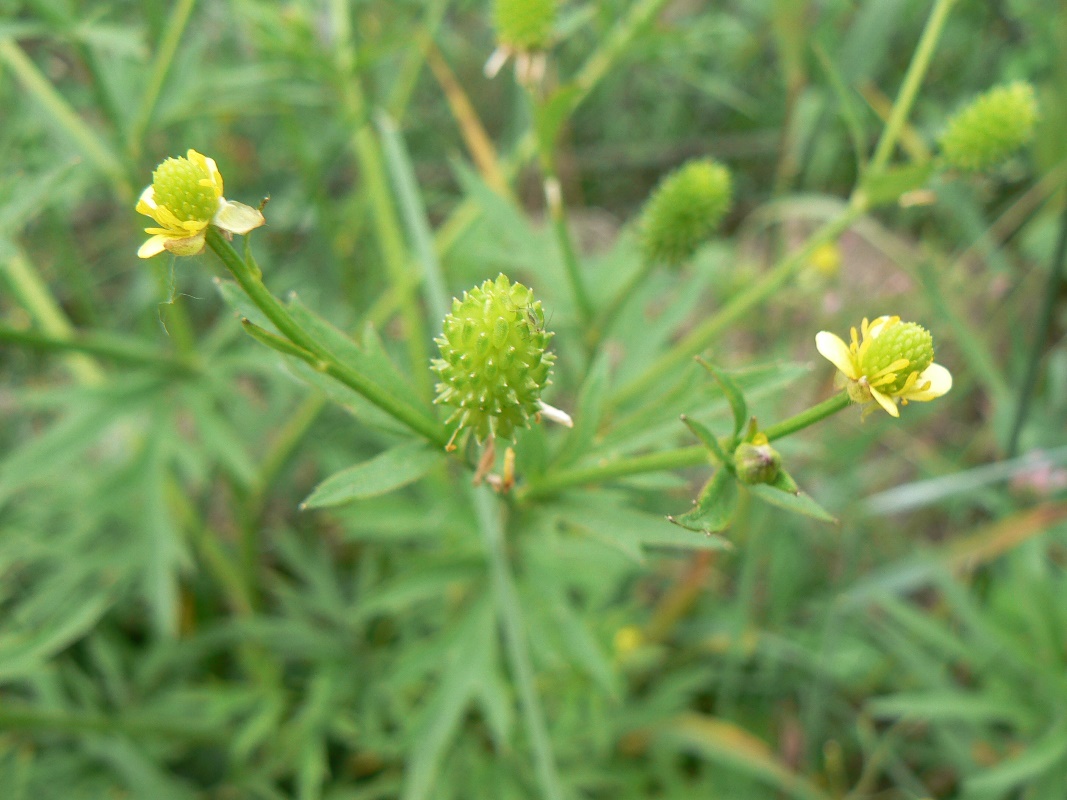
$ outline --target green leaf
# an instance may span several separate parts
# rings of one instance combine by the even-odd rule
[[[357,499],[376,496],[393,491],[416,481],[445,459],[445,453],[420,442],[409,442],[393,448],[367,461],[336,473],[318,485],[309,497],[301,504],[301,508],[320,508],[338,505]]]
[[[748,410],[743,394],[733,379],[708,362],[701,358],[695,359],[712,375],[721,388],[729,403],[734,417],[734,438],[740,433],[748,419]]]
[[[693,419],[686,415],[682,415],[680,419],[690,430],[709,450],[719,462],[720,464],[725,465],[731,463],[729,459],[724,452],[718,440],[710,430],[701,423]]]
[[[435,796],[435,782],[448,748],[460,726],[462,715],[479,688],[493,672],[490,661],[495,640],[494,617],[491,604],[483,601],[476,604],[461,624],[454,642],[448,647],[444,670],[437,682],[437,689],[427,709],[406,770],[402,800],[422,800]]]
[[[718,468],[710,480],[706,483],[696,501],[693,509],[677,517],[667,516],[669,521],[684,528],[709,534],[721,531],[729,526],[736,510],[738,498],[737,482],[732,474],[725,468]]]
[[[815,502],[810,496],[803,492],[792,493],[766,484],[755,484],[747,487],[750,492],[761,500],[767,503],[797,514],[834,524],[839,521]]]
[[[861,184],[861,188],[865,193],[872,208],[897,203],[903,194],[925,187],[932,176],[934,167],[931,162],[888,168],[880,172],[866,175]]]
[[[964,785],[964,794],[968,796],[999,797],[1013,788],[1036,779],[1063,761],[1067,754],[1067,725],[1060,724],[1020,754],[983,771],[979,776],[967,779]]]
[[[570,524],[585,531],[595,538],[619,550],[638,563],[644,563],[643,549],[650,547],[668,547],[719,550],[732,548],[732,544],[721,537],[712,535],[696,536],[673,527],[662,517],[634,510],[621,505],[617,494],[604,492],[590,492],[579,500],[562,500],[557,507],[560,518]]]

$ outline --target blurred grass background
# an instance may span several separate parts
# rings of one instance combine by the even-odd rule
[[[1008,442],[1063,217],[1067,154],[1067,11],[1055,0],[956,3],[902,142],[902,159],[927,154],[947,118],[978,91],[1019,78],[1036,85],[1043,115],[1034,146],[988,177],[937,180],[934,203],[867,215],[768,304],[731,330],[712,355],[744,385],[761,421],[779,419],[829,395],[831,367],[815,360],[814,334],[890,312],[929,326],[956,387],[940,402],[909,406],[900,420],[843,413],[781,446],[801,485],[842,521],[829,528],[751,506],[728,532],[733,551],[643,550],[667,514],[686,508],[708,470],[636,478],[511,508],[506,537],[534,673],[515,675],[497,631],[501,612],[461,476],[434,473],[404,491],[327,512],[297,510],[317,482],[397,441],[396,432],[347,396],[310,389],[244,333],[216,285],[213,258],[137,260],[144,222],[132,204],[159,160],[195,148],[218,161],[230,199],[271,198],[254,248],[269,285],[350,332],[372,323],[396,361],[414,365],[440,320],[404,318],[405,273],[432,251],[455,294],[501,271],[535,288],[559,337],[553,404],[581,412],[584,398],[609,395],[653,361],[666,340],[708,314],[839,209],[857,177],[854,132],[871,147],[929,13],[928,1],[592,0],[562,4],[548,81],[578,81],[580,102],[562,131],[557,163],[589,288],[605,297],[636,267],[632,219],[658,178],[691,156],[713,156],[732,168],[737,197],[724,233],[679,272],[657,272],[624,309],[600,360],[591,365],[543,209],[526,105],[509,68],[491,81],[481,71],[495,44],[489,5],[481,0],[0,2],[0,796],[7,798],[836,798],[1062,799],[1067,779],[1067,470],[1067,355],[1062,284],[1016,458]],[[717,390],[686,370],[690,394],[604,419],[580,446],[538,429],[519,443],[522,469],[535,475],[551,456],[566,462],[691,442],[675,419],[688,401],[720,428],[729,412]],[[548,748],[526,720],[530,692],[543,707]],[[411,230],[413,196],[434,236],[431,248]],[[415,391],[429,390],[430,375],[408,366]]]

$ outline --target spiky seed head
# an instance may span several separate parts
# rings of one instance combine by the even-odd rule
[[[734,453],[734,461],[737,477],[741,482],[749,485],[771,483],[778,477],[781,461],[779,453],[767,443],[760,444],[745,442],[737,447]]]
[[[432,361],[432,368],[439,378],[435,402],[456,408],[446,423],[456,424],[459,430],[471,430],[480,442],[491,436],[507,440],[512,439],[516,428],[527,427],[538,412],[541,393],[548,383],[554,355],[545,351],[552,334],[546,331],[541,302],[535,300],[530,289],[500,274],[495,281],[489,280],[465,293],[462,299],[454,299],[451,313],[446,316],[441,336],[436,339],[441,357]]]
[[[980,171],[997,165],[1030,140],[1038,117],[1038,107],[1033,87],[1028,83],[1020,81],[990,89],[978,97],[950,120],[940,138],[940,145],[943,157],[950,166],[963,171]]]
[[[210,175],[206,169],[184,157],[171,157],[163,161],[153,173],[153,187],[156,203],[165,206],[181,221],[210,221],[218,210],[219,200]]]
[[[521,52],[541,51],[546,48],[550,40],[555,17],[557,0],[494,0],[494,19],[499,43],[503,46]]]
[[[689,162],[668,175],[662,180],[646,203],[641,215],[640,230],[642,256],[646,263],[660,263],[675,267],[692,256],[700,245],[711,236],[732,205],[732,185],[730,172],[722,165],[708,158]]]
[[[886,326],[869,343],[869,347],[861,354],[859,366],[862,374],[870,376],[877,375],[897,363],[907,361],[907,365],[891,370],[897,377],[891,382],[879,387],[886,394],[892,394],[901,390],[912,373],[922,373],[933,362],[934,352],[932,335],[925,329],[916,323],[897,322]]]

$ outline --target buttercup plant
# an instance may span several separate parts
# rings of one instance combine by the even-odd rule
[[[882,665],[844,639],[789,629],[831,606],[848,616],[869,603],[834,604],[843,583],[812,594],[823,571],[851,582],[901,541],[899,522],[870,517],[840,538],[781,520],[785,512],[833,523],[832,504],[870,503],[869,489],[905,469],[864,469],[864,450],[884,426],[937,421],[910,404],[947,396],[953,380],[927,326],[955,334],[969,385],[990,379],[989,403],[966,404],[945,439],[1011,394],[1017,369],[999,367],[949,303],[938,303],[936,276],[896,315],[860,320],[851,292],[863,239],[908,269],[914,252],[935,262],[956,225],[923,227],[923,248],[899,247],[922,208],[875,218],[875,212],[937,195],[944,173],[990,167],[1027,139],[1034,114],[1028,86],[994,91],[951,123],[933,159],[910,115],[952,0],[937,0],[906,74],[896,74],[900,51],[868,65],[874,116],[835,80],[839,54],[827,51],[824,71],[809,69],[796,10],[775,2],[739,13],[728,4],[571,3],[557,26],[555,0],[496,0],[497,48],[488,67],[512,57],[520,86],[483,121],[484,97],[467,98],[470,47],[488,23],[444,3],[324,3],[297,29],[269,6],[235,37],[287,68],[255,77],[263,98],[296,91],[317,113],[288,115],[271,135],[231,92],[186,128],[191,95],[167,77],[166,60],[182,46],[178,23],[201,9],[184,0],[146,28],[163,36],[147,83],[133,130],[86,141],[123,115],[73,114],[57,120],[90,157],[117,147],[120,181],[146,145],[225,122],[279,174],[281,210],[298,210],[270,238],[281,245],[265,277],[252,254],[263,213],[225,199],[219,163],[195,150],[160,163],[135,207],[150,221],[145,242],[132,222],[136,191],[122,193],[130,259],[211,251],[222,266],[218,292],[265,353],[233,340],[234,325],[205,292],[175,293],[168,338],[156,334],[141,272],[121,319],[142,313],[140,342],[92,336],[76,296],[67,330],[30,289],[0,296],[3,313],[36,314],[31,328],[0,327],[0,340],[65,351],[84,389],[61,418],[50,396],[3,434],[63,423],[42,446],[0,464],[0,504],[14,529],[64,531],[35,487],[80,457],[49,463],[65,440],[85,440],[136,403],[129,461],[112,442],[105,456],[120,467],[98,491],[91,469],[53,490],[82,526],[81,495],[100,495],[101,541],[85,540],[104,581],[80,565],[55,585],[103,587],[86,609],[41,603],[65,618],[40,659],[79,680],[35,685],[36,658],[18,666],[1,715],[13,746],[0,761],[0,786],[34,771],[26,797],[54,773],[52,756],[36,761],[34,736],[89,755],[68,772],[96,776],[139,751],[100,760],[97,739],[155,737],[134,782],[189,792],[335,797],[362,791],[421,800],[514,794],[552,800],[595,794],[864,796],[889,787],[893,765],[916,787],[929,773],[892,754],[896,728],[837,734],[824,694],[778,689],[779,678],[804,682],[804,670],[780,669],[781,652],[820,660],[861,651],[865,663],[833,674],[848,695]],[[660,117],[657,93],[695,74],[749,62],[771,39],[725,22],[772,14],[781,58],[726,76],[744,107],[708,106],[705,83]],[[754,731],[773,738],[775,723],[814,722],[805,758],[778,763],[773,741],[746,775],[727,776],[740,735],[764,700],[770,714]],[[405,149],[462,140],[475,167],[423,194],[430,155]],[[838,6],[810,19],[829,44],[875,18]],[[64,571],[68,553],[21,573],[31,549],[11,546],[15,612],[33,575]],[[90,95],[74,82],[96,70],[91,51],[41,107]],[[129,671],[149,646],[159,674],[182,678],[172,694]],[[789,107],[768,109],[759,84],[781,61]],[[824,125],[809,149],[808,88],[845,124]],[[731,236],[701,251],[729,214],[761,240],[753,248]],[[631,80],[642,37],[659,58],[648,80]],[[820,313],[843,307],[857,327],[840,339]],[[703,51],[707,32],[749,37],[744,46]],[[876,423],[856,437],[827,419],[840,412]],[[652,163],[664,174],[649,198],[632,195]],[[616,170],[610,181],[579,161],[593,149]],[[907,707],[889,682],[874,714]],[[11,56],[14,33],[0,41],[0,62],[24,80]],[[544,398],[577,410],[571,431],[538,423],[570,420]],[[17,280],[4,234],[0,281]],[[781,125],[779,168],[763,156]],[[113,520],[136,516],[125,548]],[[613,222],[581,212],[605,198]],[[1027,536],[1061,513],[1024,518]],[[532,171],[539,168],[544,202],[529,198]],[[85,795],[140,796],[138,784]],[[110,239],[83,224],[91,251]],[[561,36],[559,61],[546,73],[545,58]],[[1014,727],[1001,766],[1013,772]],[[102,674],[115,691],[83,691]],[[962,70],[943,91],[955,91],[974,71]],[[38,358],[13,363],[36,378]],[[863,559],[842,548],[871,540]],[[433,128],[452,112],[456,133]],[[922,478],[947,448],[915,470]],[[882,88],[901,86],[887,109]],[[854,174],[848,195],[829,195]],[[359,504],[335,516],[318,510]]]

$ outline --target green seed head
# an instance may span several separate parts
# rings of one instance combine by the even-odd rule
[[[207,171],[184,157],[167,158],[153,173],[153,185],[154,199],[158,205],[165,206],[181,221],[210,221],[218,210],[219,202]],[[206,185],[201,185],[200,180],[208,180]]]
[[[757,444],[745,442],[739,445],[734,452],[734,460],[737,477],[741,482],[749,485],[771,483],[778,477],[780,466],[780,455],[768,444]]]
[[[1024,81],[993,88],[980,96],[950,120],[940,139],[941,150],[945,160],[950,166],[963,171],[980,171],[997,165],[1031,138],[1038,118],[1038,109],[1033,87]]]
[[[541,392],[548,383],[554,356],[545,350],[552,333],[544,331],[544,316],[540,301],[535,301],[531,290],[518,283],[513,284],[502,274],[494,281],[488,280],[453,301],[452,311],[444,320],[442,335],[436,339],[442,356],[431,363],[439,378],[436,401],[456,408],[446,423],[458,423],[459,429],[471,429],[480,442],[491,436],[511,440],[517,427],[529,427],[531,418],[538,412]]]
[[[907,366],[892,370],[896,374],[895,381],[878,387],[883,393],[890,394],[900,391],[911,374],[923,372],[933,362],[934,354],[932,335],[917,323],[902,323],[898,321],[888,323],[870,342],[869,346],[863,354],[859,365],[862,374],[871,377],[901,360],[907,360]]]
[[[524,52],[544,50],[547,46],[550,39],[556,11],[556,0],[496,0],[494,6],[494,18],[499,44]]]
[[[640,222],[641,250],[646,263],[660,263],[676,266],[692,256],[700,244],[711,236],[730,207],[732,190],[730,173],[725,167],[711,160],[700,160],[687,163],[663,179],[645,205]]]

